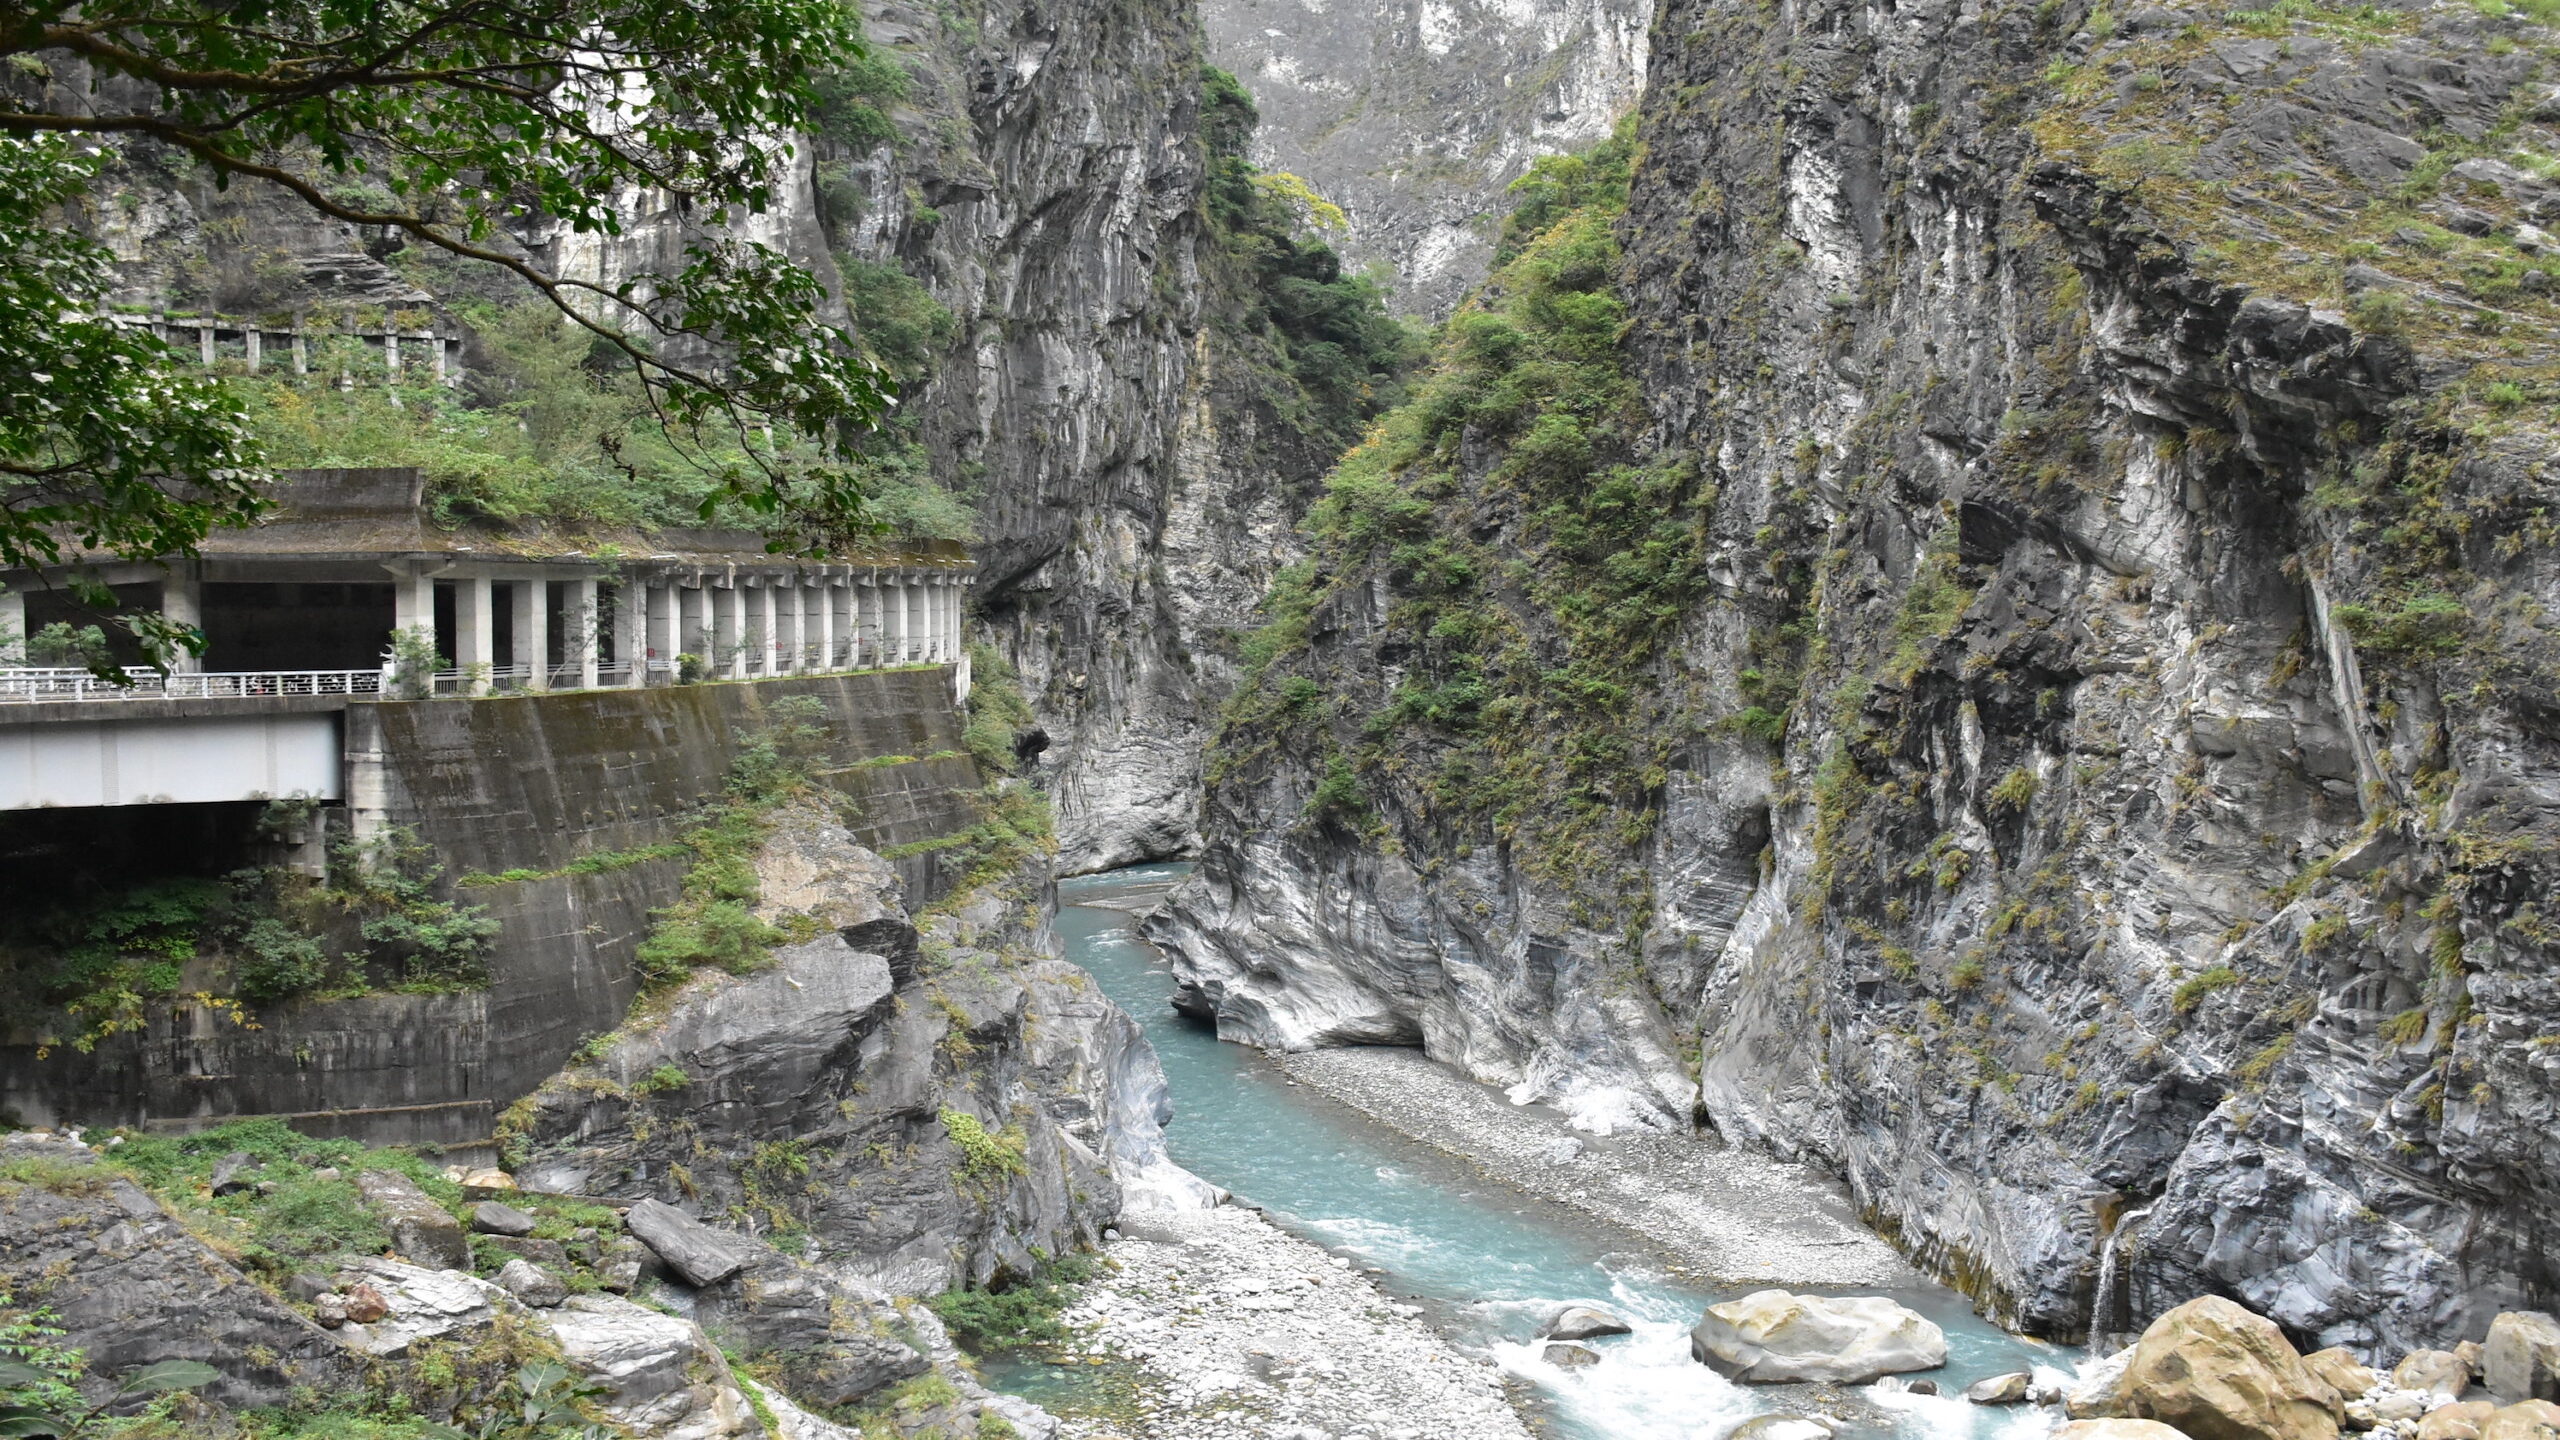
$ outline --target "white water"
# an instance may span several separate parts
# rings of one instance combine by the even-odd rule
[[[2121,1248],[2152,1210],[2152,1206],[2145,1206],[2122,1215],[2101,1247],[2100,1267],[2095,1285],[2088,1332],[2094,1354],[2104,1354],[2109,1347],[2106,1328],[2113,1319]]]
[[[1168,1009],[1171,979],[1159,955],[1132,932],[1127,912],[1090,904],[1178,879],[1177,867],[1146,867],[1064,883],[1060,927],[1069,954],[1145,1027],[1166,1068],[1177,1112],[1167,1140],[1175,1160],[1307,1239],[1384,1271],[1382,1286],[1418,1305],[1461,1350],[1488,1357],[1535,1388],[1547,1411],[1546,1433],[1568,1440],[1714,1440],[1751,1415],[1837,1406],[1811,1387],[1736,1386],[1690,1358],[1688,1332],[1707,1305],[1760,1286],[1706,1287],[1678,1278],[1637,1239],[1496,1183],[1289,1080],[1253,1050],[1225,1044]],[[1951,1362],[1932,1376],[1948,1393],[1935,1398],[1879,1386],[1852,1391],[1893,1434],[1915,1440],[2027,1440],[2052,1428],[2052,1412],[2033,1407],[1981,1408],[1960,1399],[1963,1385],[2000,1372],[2070,1365],[2074,1354],[2007,1335],[1977,1318],[1960,1295],[1932,1287],[1893,1293],[1947,1331]],[[1602,1362],[1573,1371],[1546,1364],[1535,1330],[1566,1302],[1600,1303],[1633,1324],[1634,1334],[1592,1342]]]

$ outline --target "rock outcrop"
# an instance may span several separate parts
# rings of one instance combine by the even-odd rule
[[[889,1294],[923,1294],[1035,1270],[1038,1257],[1089,1245],[1121,1209],[1123,1176],[1163,1203],[1200,1203],[1161,1151],[1162,1075],[1135,1024],[1056,953],[1036,882],[1012,881],[965,898],[916,927],[906,916],[893,871],[822,814],[800,810],[778,819],[757,861],[766,922],[819,933],[775,951],[770,966],[742,976],[711,972],[689,981],[510,1113],[518,1182],[533,1190],[639,1200],[632,1229],[692,1283],[711,1286],[738,1272],[746,1254],[719,1230],[805,1237],[806,1256]]]
[[[1446,393],[1385,426],[1312,531],[1308,581],[1274,598],[1270,666],[1228,712],[1198,878],[1159,925],[1190,1005],[1232,1038],[1289,1046],[1404,1042],[1598,1126],[1694,1124],[1837,1167],[1880,1228],[2003,1320],[2042,1334],[2123,1333],[2199,1293],[2235,1296],[2302,1343],[2375,1360],[2484,1335],[2491,1316],[2554,1292],[2544,1237],[2560,1222],[2554,935],[2542,917],[2560,841],[2554,753],[2550,430],[2506,351],[2560,334],[2544,226],[2560,192],[2488,150],[2559,144],[2520,19],[2436,6],[2348,36],[2278,12],[1743,5],[1667,0],[1618,218],[1600,162],[1549,175],[1482,316],[1445,355]]]
[[[60,1343],[86,1356],[85,1390],[101,1400],[135,1369],[169,1359],[211,1364],[221,1376],[199,1393],[214,1403],[240,1409],[286,1405],[298,1390],[333,1392],[353,1387],[359,1368],[328,1333],[214,1253],[133,1181],[99,1164],[88,1147],[68,1138],[21,1134],[0,1140],[0,1288],[18,1308],[43,1307],[63,1333]]]
[[[1301,175],[1344,211],[1347,229],[1340,246],[1355,266],[1385,269],[1397,308],[1437,321],[1485,276],[1506,201],[1503,190],[1536,157],[1596,143],[1633,104],[1643,80],[1650,7],[1635,0],[1541,0],[1527,5],[1438,0],[1416,6],[1262,5],[1250,0],[1205,0],[1201,7],[1210,57],[1245,81],[1262,109],[1254,155],[1271,168]]]

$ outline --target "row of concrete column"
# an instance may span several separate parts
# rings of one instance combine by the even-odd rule
[[[550,652],[547,577],[443,576],[454,588],[454,664],[478,689],[495,653],[495,588],[513,585],[511,646],[524,688],[646,684],[652,673],[672,679],[683,656],[695,657],[703,676],[732,679],[917,663],[950,663],[961,658],[964,573],[831,566],[827,572],[698,572],[629,577],[616,585],[585,576],[565,581],[563,656],[572,657],[556,671],[540,662]],[[395,623],[401,630],[433,629],[436,574],[403,574],[397,578]],[[602,660],[600,606],[611,606],[616,659],[609,672]]]

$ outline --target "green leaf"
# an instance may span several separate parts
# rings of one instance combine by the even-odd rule
[[[221,1377],[221,1372],[204,1363],[184,1360],[170,1360],[151,1364],[126,1376],[119,1388],[119,1393],[140,1393],[147,1394],[192,1389],[211,1383]]]

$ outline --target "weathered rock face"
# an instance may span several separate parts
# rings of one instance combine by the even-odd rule
[[[284,1405],[298,1388],[331,1393],[357,1384],[358,1368],[322,1328],[255,1284],[194,1237],[148,1193],[97,1163],[87,1147],[65,1139],[10,1136],[0,1149],[0,1287],[18,1307],[49,1307],[63,1333],[61,1344],[85,1352],[87,1386],[101,1400],[132,1370],[164,1360],[193,1360],[212,1365],[222,1376],[201,1392],[207,1400],[236,1409]]]
[[[1211,60],[1236,73],[1255,94],[1263,115],[1254,150],[1266,167],[1300,174],[1344,210],[1349,229],[1341,247],[1356,267],[1382,266],[1392,273],[1394,304],[1409,313],[1442,319],[1484,275],[1504,203],[1503,189],[1534,158],[1595,143],[1634,103],[1643,78],[1650,6],[1637,0],[1537,0],[1525,5],[1446,0],[1384,6],[1328,4],[1318,0],[1205,0],[1201,8]]]
[[[1302,638],[1266,678],[1266,711],[1308,696],[1289,736],[1265,725],[1209,792],[1203,872],[1162,926],[1192,1003],[1233,1037],[1287,1044],[1401,1040],[1598,1123],[1690,1124],[1693,1100],[1725,1134],[1838,1166],[1881,1227],[2007,1320],[2050,1335],[2087,1331],[2106,1237],[2143,1205],[2097,1328],[2118,1333],[2200,1293],[2236,1295],[2300,1341],[2378,1360],[2484,1333],[2491,1315],[2554,1293],[2546,1235],[2560,1212],[2552,936],[2541,917],[2560,792],[2549,719],[2555,677],[2544,417],[2486,401],[2506,346],[2560,334],[2551,275],[2500,280],[2560,194],[2487,168],[2460,135],[2554,138],[2499,21],[2438,9],[2347,39],[2187,11],[1783,8],[1673,0],[1659,10],[1624,244],[1628,406],[1578,414],[1578,434],[1664,479],[1659,526],[1617,550],[1584,555],[1532,542],[1560,524],[1521,498],[1533,452],[1522,415],[1491,415],[1384,481],[1419,515],[1412,540],[1318,548]],[[1584,742],[1500,819],[1473,798],[1505,757],[1468,728],[1521,706]],[[1576,649],[1585,617],[1621,604],[1665,617],[1641,666]],[[1538,815],[1612,802],[1566,851]]]
[[[656,1201],[633,1211],[633,1230],[698,1285],[726,1280],[746,1262],[734,1244],[683,1221],[701,1215],[720,1228],[805,1236],[807,1258],[891,1294],[924,1294],[1034,1268],[1034,1251],[1055,1255],[1091,1242],[1122,1206],[1122,1178],[1172,1204],[1189,1194],[1161,1153],[1162,1075],[1135,1024],[1055,952],[1035,885],[1002,885],[929,920],[920,936],[899,905],[895,874],[821,813],[791,813],[777,822],[758,861],[767,922],[820,933],[776,952],[770,967],[745,976],[705,975],[690,982],[525,1102],[509,1119],[519,1182],[529,1189]],[[880,950],[922,952],[902,985]]]

